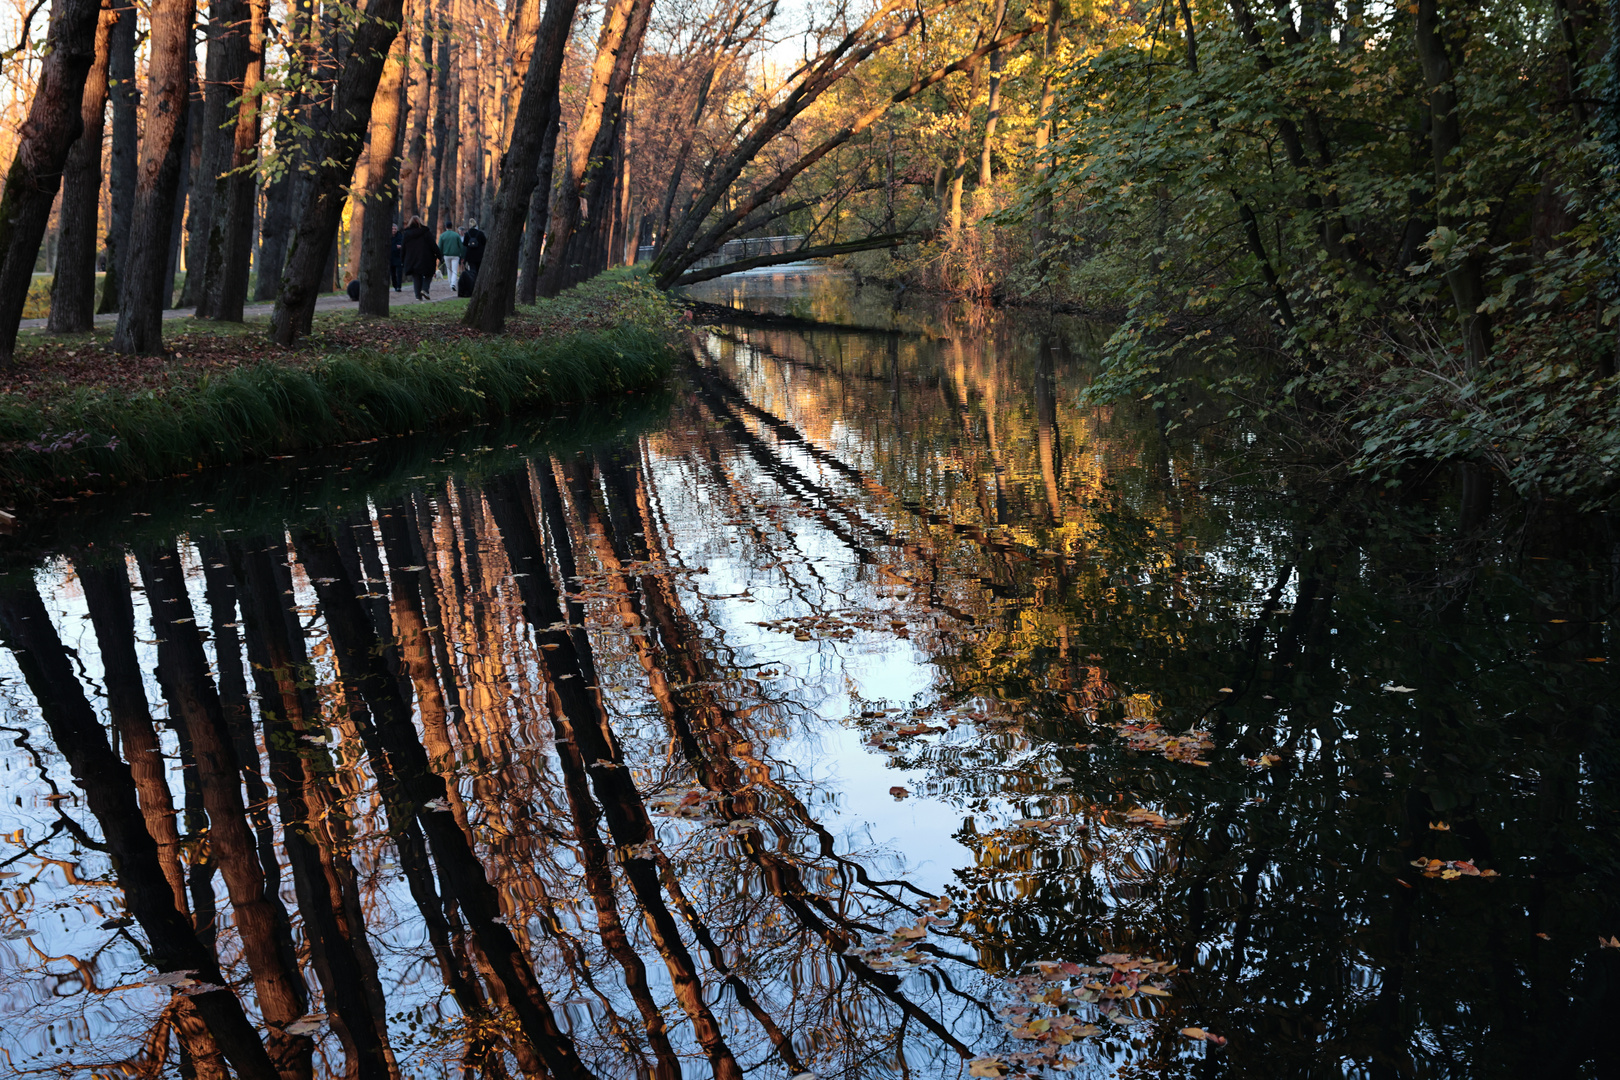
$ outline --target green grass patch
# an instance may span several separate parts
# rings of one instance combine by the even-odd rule
[[[184,343],[175,335],[176,365],[145,381],[133,381],[112,362],[102,381],[73,370],[75,378],[0,391],[0,503],[185,473],[201,468],[303,451],[332,444],[484,423],[553,405],[603,398],[662,384],[673,367],[672,307],[631,275],[619,274],[535,309],[523,309],[510,334],[485,337],[463,331],[455,320],[463,303],[404,308],[397,320],[357,320],[351,315],[327,317],[308,348],[285,353],[233,332],[225,343],[211,336],[206,344],[214,349],[249,346],[263,356],[185,367]],[[95,344],[57,346],[78,351],[77,364]]]

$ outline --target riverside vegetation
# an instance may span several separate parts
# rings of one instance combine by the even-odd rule
[[[22,368],[31,375],[0,391],[0,502],[58,495],[327,445],[491,420],[552,404],[581,401],[659,385],[671,370],[674,307],[634,277],[621,271],[529,309],[499,338],[470,334],[453,317],[463,303],[416,309],[390,321],[362,320],[343,315],[322,319],[308,345],[294,352],[266,351],[257,336],[198,325],[172,338],[173,354],[143,362],[111,361],[89,334],[65,341],[41,337]]]

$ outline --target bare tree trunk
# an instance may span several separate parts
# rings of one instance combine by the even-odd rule
[[[188,222],[188,205],[194,204],[193,193],[197,186],[200,173],[203,119],[203,100],[201,75],[193,62],[191,73],[191,88],[182,154],[183,170],[176,190],[165,269],[165,287],[163,291],[163,307],[167,310],[185,305],[176,300],[175,281],[181,267],[182,253],[190,251],[190,245],[185,243],[188,228],[194,232],[200,223],[193,212]],[[188,262],[185,268],[188,277],[192,269]]]
[[[1044,179],[1050,167],[1047,148],[1051,140],[1055,91],[1053,83],[1055,56],[1059,43],[1059,23],[1062,10],[1062,0],[1050,0],[1048,10],[1042,62],[1043,72],[1034,143],[1034,168],[1037,184]],[[1051,196],[1047,193],[1037,193],[1035,206],[1033,241],[1036,251],[1040,252],[1048,243],[1051,208]]]
[[[109,42],[109,91],[112,103],[112,139],[108,165],[109,187],[109,227],[106,239],[107,261],[98,313],[116,312],[127,254],[130,224],[132,219],[138,159],[138,113],[140,93],[136,80],[135,63],[137,10],[132,2],[118,2],[118,17]]]
[[[434,35],[432,31],[433,6],[430,0],[415,0],[421,11],[419,34],[420,46],[420,66],[413,64],[407,82],[410,121],[399,176],[401,222],[407,222],[419,213],[422,173],[431,100]]]
[[[449,59],[446,72],[446,94],[441,100],[441,118],[443,134],[439,176],[436,183],[437,197],[437,216],[431,227],[438,233],[454,224],[458,217],[460,148],[461,142],[461,86],[460,53],[463,46],[464,29],[459,20],[462,5],[456,0],[447,0],[446,24],[448,28],[446,48],[449,49],[449,39],[454,37],[454,50],[448,53]]]
[[[346,187],[351,180],[383,68],[398,31],[403,0],[370,0],[346,53],[333,96],[332,116],[324,148],[315,171],[278,295],[271,330],[274,341],[286,347],[309,330],[320,279],[336,236]]]
[[[0,200],[0,367],[11,364],[17,331],[36,260],[70,151],[81,132],[84,83],[95,61],[99,0],[54,0],[43,60],[32,100]]]
[[[559,87],[564,57],[578,0],[551,0],[540,22],[525,76],[510,143],[505,154],[490,237],[465,317],[466,324],[492,333],[500,332],[514,302],[519,249],[532,197],[544,201],[550,188],[550,173],[560,121]],[[537,273],[525,272],[525,291],[532,298]]]
[[[222,267],[212,245],[224,239],[223,223],[231,179],[227,175],[235,156],[235,125],[230,125],[231,102],[242,94],[244,75],[249,62],[250,15],[246,0],[210,0],[199,171],[192,189],[191,228],[187,246],[187,272],[179,306],[195,306],[197,317],[212,317],[212,300],[218,293],[209,280],[210,272],[218,273]]]
[[[553,182],[556,149],[560,130],[561,114],[560,102],[554,99],[551,105],[536,182],[531,199],[522,241],[520,276],[516,300],[525,304],[534,304],[537,297],[537,284],[554,191]],[[512,311],[514,305],[508,305],[508,314]]]
[[[231,172],[216,189],[216,213],[211,226],[205,276],[206,286],[196,314],[225,321],[242,322],[250,275],[258,188],[253,168],[257,159],[261,127],[259,114],[263,98],[255,96],[240,101],[232,139]],[[264,40],[268,0],[248,0],[245,34],[245,59],[240,87],[234,91],[239,96],[262,81],[264,68]]]
[[[82,133],[69,151],[59,212],[60,228],[55,276],[52,285],[48,330],[54,333],[86,332],[93,327],[99,202],[102,183],[102,157],[110,41],[119,13],[109,0],[103,0],[95,35],[95,58],[84,85],[81,100]]]
[[[361,252],[357,277],[360,285],[359,310],[362,315],[388,316],[391,284],[389,269],[391,226],[397,193],[398,145],[401,137],[405,66],[408,60],[409,41],[404,33],[396,39],[383,71],[374,101],[371,120],[371,144],[365,179],[356,197],[364,201],[366,210],[359,246]]]
[[[450,92],[451,54],[451,28],[444,6],[449,0],[439,0],[436,18],[436,44],[435,78],[431,104],[431,167],[426,176],[431,194],[423,200],[427,205],[427,225],[437,234],[445,193],[441,182],[448,134],[447,119],[447,98]]]
[[[467,0],[459,0],[462,27],[458,51],[457,81],[459,90],[459,179],[458,216],[452,220],[452,225],[459,225],[479,215],[478,195],[481,184],[483,143],[480,101],[480,68],[479,59],[480,27],[475,6]]]
[[[995,131],[1000,117],[1001,72],[1003,67],[1003,52],[999,50],[990,56],[990,66],[986,126],[980,155],[978,185],[981,190],[987,193],[992,182],[992,148]],[[1005,16],[1006,0],[998,0],[993,31],[990,35],[992,39],[999,37],[1003,27]]]
[[[585,107],[573,139],[573,161],[567,173],[548,229],[546,257],[537,287],[540,295],[553,296],[582,278],[570,263],[576,254],[571,238],[588,214],[603,214],[606,208],[602,201],[612,182],[609,165],[621,102],[649,19],[652,0],[616,0],[604,18]]]
[[[320,130],[321,125],[311,121],[309,97],[301,87],[302,81],[318,73],[317,31],[310,5],[296,3],[289,7],[281,35],[288,52],[288,81],[295,89],[282,97],[274,131],[275,179],[265,186],[254,298],[259,301],[275,300],[285,265],[296,208],[300,205],[306,185],[299,169],[305,155],[300,128],[306,125]]]
[[[126,354],[146,354],[161,351],[168,247],[175,202],[182,172],[186,125],[190,109],[190,42],[195,11],[194,0],[152,0],[149,8],[151,25],[148,47],[148,73],[145,101],[146,111],[126,274],[120,290],[118,323],[112,341],[113,351]]]

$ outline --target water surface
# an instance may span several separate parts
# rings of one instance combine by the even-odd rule
[[[668,394],[503,427],[351,447],[67,503],[4,550],[0,595],[0,1054],[15,1075],[368,1077],[1611,1076],[1620,966],[1611,649],[1619,549],[1608,523],[1516,504],[1487,522],[1460,523],[1443,472],[1373,490],[1303,462],[1300,442],[1232,430],[1203,402],[1085,405],[1098,328],[1025,314],[938,308],[815,272],[722,278],[700,297],[768,315],[695,329],[692,362]]]

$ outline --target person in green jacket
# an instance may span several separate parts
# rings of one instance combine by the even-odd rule
[[[447,227],[439,237],[438,244],[451,291],[454,297],[461,260],[465,252],[461,235],[454,227]]]

